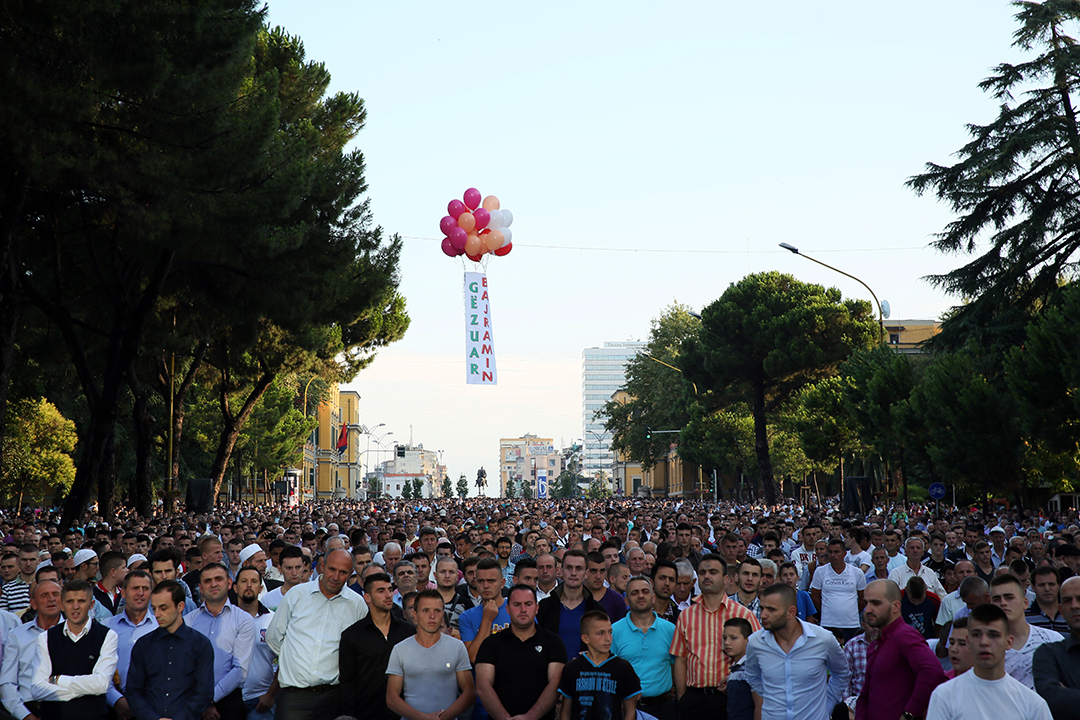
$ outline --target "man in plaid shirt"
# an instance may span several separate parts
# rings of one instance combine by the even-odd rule
[[[868,649],[871,643],[876,640],[880,632],[879,629],[868,625],[864,614],[860,612],[860,623],[864,632],[848,641],[843,647],[843,651],[848,663],[849,675],[848,685],[841,699],[853,710],[859,694],[862,690],[866,673]]]

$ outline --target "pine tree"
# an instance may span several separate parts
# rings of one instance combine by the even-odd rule
[[[979,256],[947,274],[929,277],[936,286],[968,300],[949,317],[935,343],[956,347],[973,340],[979,346],[1005,348],[1021,343],[1025,324],[1041,305],[1054,300],[1062,276],[1075,276],[1080,245],[1080,124],[1077,120],[1074,94],[1080,84],[1080,56],[1075,39],[1065,31],[1080,20],[1080,3],[1076,0],[1046,0],[1042,2],[1017,2],[1015,45],[1031,58],[1018,64],[1001,64],[979,86],[1001,104],[998,117],[986,125],[968,125],[972,140],[957,152],[961,161],[949,166],[927,163],[925,172],[911,178],[907,184],[918,194],[930,192],[951,206],[958,216],[935,238],[934,247],[943,252]]]
[[[456,484],[457,496],[462,499],[468,497],[469,487],[468,479],[463,472],[459,477],[459,478]]]

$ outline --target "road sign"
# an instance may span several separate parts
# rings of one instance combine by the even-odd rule
[[[934,482],[929,487],[929,496],[936,500],[940,500],[946,496],[946,487],[941,482]]]

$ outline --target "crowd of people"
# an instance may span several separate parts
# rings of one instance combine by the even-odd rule
[[[59,527],[57,514],[40,510],[0,516],[0,719],[168,720],[453,720],[696,720],[957,719],[994,717],[1041,720],[1080,717],[1080,524],[1075,513],[949,511],[938,515],[922,507],[878,509],[859,517],[827,507],[763,507],[664,500],[478,500],[319,501],[298,506],[234,505],[208,513],[86,515],[76,527]]]

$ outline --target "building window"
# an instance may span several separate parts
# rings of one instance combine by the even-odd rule
[[[899,344],[900,340],[900,336],[899,333],[889,333],[889,344]]]

